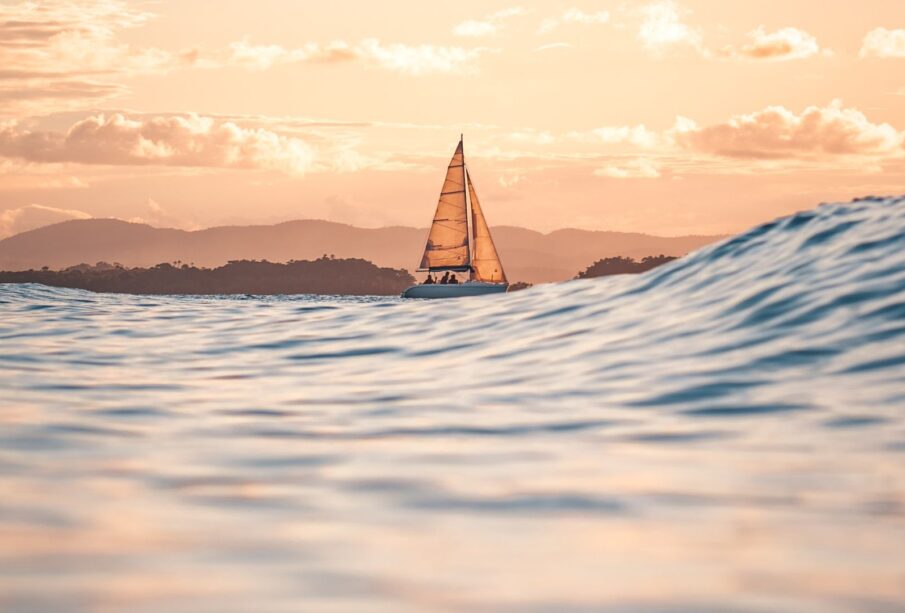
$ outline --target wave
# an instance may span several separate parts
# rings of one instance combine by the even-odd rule
[[[826,205],[765,224],[643,275],[566,282],[499,297],[426,303],[379,299],[306,296],[250,298],[253,310],[280,305],[291,320],[251,319],[239,329],[211,330],[221,342],[209,344],[200,354],[225,356],[270,349],[272,358],[293,363],[315,362],[322,369],[346,369],[343,382],[379,388],[400,399],[414,397],[407,373],[416,364],[426,379],[469,381],[460,394],[474,404],[505,398],[535,402],[566,397],[591,399],[628,407],[653,406],[700,416],[799,411],[868,402],[890,405],[903,399],[900,387],[905,350],[905,204],[903,198],[867,198],[847,203]],[[1,299],[7,309],[59,311],[71,318],[85,310],[205,308],[218,303],[228,312],[242,313],[242,297],[186,298],[95,295],[80,291],[28,285],[5,287]],[[849,385],[853,376],[871,380],[869,386]],[[121,333],[142,336],[137,329]]]
[[[256,305],[291,305],[291,315],[307,317],[326,309],[338,317],[314,322],[317,331],[325,320],[335,332],[327,335],[298,334],[298,326],[261,319],[258,329],[244,329],[241,338],[225,337],[223,344],[206,350],[220,355],[263,348],[275,349],[279,358],[294,362],[311,361],[352,370],[379,357],[378,374],[408,369],[412,360],[435,377],[469,381],[476,399],[578,396],[603,398],[627,406],[660,406],[697,415],[804,410],[826,405],[845,406],[853,394],[845,378],[858,375],[871,377],[872,389],[856,392],[882,404],[898,401],[903,391],[877,383],[898,383],[905,363],[905,301],[905,200],[901,198],[866,198],[847,203],[829,204],[760,226],[643,275],[569,282],[545,286],[495,299],[466,299],[427,304],[360,298],[301,296],[251,299]],[[28,310],[60,309],[71,316],[76,309],[173,307],[179,304],[234,303],[235,297],[168,298],[95,295],[80,291],[29,285],[5,287],[1,300],[6,306]],[[787,402],[774,384],[784,391],[794,387],[796,402]],[[260,333],[266,341],[246,343],[248,333]]]
[[[253,604],[292,611],[302,598],[315,609],[360,610],[724,610],[741,602],[751,610],[893,610],[901,598],[902,455],[905,433],[905,197],[828,204],[771,222],[641,275],[570,281],[503,295],[440,301],[311,296],[197,297],[111,295],[30,285],[0,286],[0,384],[10,409],[0,431],[0,475],[23,495],[0,506],[0,530],[27,524],[32,535],[7,562],[39,579],[19,585],[0,606],[38,602],[69,610],[80,596],[99,602],[144,580],[152,610],[174,604],[161,568],[178,567],[205,577],[245,577],[250,581],[223,591],[176,585],[203,609],[240,610]],[[80,581],[44,582],[28,553],[33,542],[44,555],[67,554],[52,568]],[[132,531],[121,529],[109,510],[169,518]],[[116,570],[95,543],[110,540],[127,564]],[[190,551],[166,550],[186,534],[171,526],[192,528]],[[599,569],[590,582],[578,569]]]

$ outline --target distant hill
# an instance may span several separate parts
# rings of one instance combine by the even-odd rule
[[[311,259],[330,253],[338,258],[359,258],[369,260],[378,266],[413,270],[417,267],[427,234],[427,229],[404,227],[365,229],[328,221],[304,220],[257,226],[226,226],[194,231],[159,228],[112,219],[86,219],[66,221],[15,235],[0,241],[0,270],[55,269],[99,261],[116,262],[128,267],[152,267],[161,262],[178,261],[206,267],[218,267],[232,260],[267,260],[272,262]],[[654,255],[680,256],[722,237],[716,236],[657,237],[644,234],[566,229],[546,234],[518,227],[498,226],[491,230],[510,280],[537,283],[569,279],[599,259],[622,256],[638,259]]]

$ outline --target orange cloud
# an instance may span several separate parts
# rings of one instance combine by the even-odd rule
[[[473,63],[480,55],[491,50],[486,48],[467,49],[459,47],[440,46],[424,44],[415,46],[397,43],[384,44],[374,37],[361,42],[356,48],[359,55],[375,63],[382,68],[415,76],[436,73],[456,73],[474,71]]]
[[[805,58],[821,53],[830,54],[829,50],[822,50],[815,37],[803,30],[793,27],[786,27],[769,33],[762,25],[747,34],[751,41],[739,47],[727,46],[720,50],[714,51],[705,45],[701,32],[684,23],[682,16],[689,11],[683,9],[673,0],[660,0],[644,6],[641,10],[643,18],[638,31],[638,36],[647,50],[657,55],[662,55],[668,47],[685,46],[691,48],[701,56],[708,59],[788,60]]]
[[[193,230],[198,229],[197,224],[188,221],[172,214],[166,210],[154,199],[149,197],[147,201],[146,211],[141,215],[132,217],[128,221],[135,223],[141,223],[157,227],[174,228],[178,228],[188,230]]]
[[[555,137],[550,133],[546,131],[540,131],[528,129],[523,129],[508,133],[508,138],[513,141],[521,143],[530,143],[538,145],[547,145],[556,141]]]
[[[250,45],[247,40],[230,43],[228,63],[259,69],[267,69],[277,64],[301,62],[327,62],[353,60],[357,58],[357,54],[344,41],[338,41],[325,45],[314,43],[308,43],[299,48],[289,50],[277,45]]]
[[[136,48],[116,41],[116,35],[120,30],[144,25],[153,18],[153,14],[135,10],[127,3],[117,0],[109,0],[81,3],[48,0],[40,3],[29,2],[0,6],[0,64],[31,72],[32,77],[42,76],[50,65],[56,73],[81,74],[108,72],[154,70],[175,63],[182,63],[194,59],[192,50],[173,53],[154,48]]]
[[[583,142],[613,144],[629,144],[643,148],[654,148],[667,142],[660,134],[647,128],[643,123],[635,126],[607,126],[591,130],[587,132],[571,132],[568,136],[573,140]]]
[[[77,122],[66,132],[31,132],[14,122],[0,129],[0,155],[35,162],[51,163],[68,162],[83,164],[188,166],[196,167],[267,168],[302,173],[313,168],[315,155],[313,149],[301,139],[287,137],[268,130],[243,128],[234,123],[196,115],[162,116],[134,119],[118,113],[109,116],[95,115]]]
[[[494,12],[479,20],[467,20],[459,24],[453,29],[453,33],[458,36],[469,37],[484,37],[496,35],[504,28],[504,21],[510,18],[522,15],[527,12],[521,7],[513,7]]]
[[[294,49],[286,49],[278,45],[266,45],[254,46],[245,41],[230,43],[227,63],[258,69],[266,69],[278,64],[318,62],[366,61],[384,69],[414,76],[438,73],[463,73],[474,71],[473,62],[483,53],[490,50],[485,48],[468,49],[454,46],[414,45],[395,43],[386,44],[375,38],[368,38],[353,46],[344,41],[335,41],[326,45],[311,42]]]
[[[39,3],[0,4],[0,65],[5,68],[0,76],[6,83],[0,88],[0,109],[33,106],[29,101],[42,101],[51,108],[66,108],[111,97],[122,92],[124,88],[115,84],[98,81],[98,77],[165,71],[173,67],[193,64],[198,58],[198,52],[192,49],[174,52],[153,48],[138,48],[116,41],[116,35],[120,30],[144,25],[152,18],[151,14],[136,10],[126,3],[116,0],[77,3],[49,0]]]
[[[705,56],[709,56],[709,51],[704,47],[700,32],[690,27],[682,21],[683,9],[673,0],[660,0],[642,7],[641,11],[643,18],[638,31],[638,36],[647,50],[657,55],[661,54],[668,47],[685,44]]]
[[[782,60],[803,59],[820,53],[821,49],[815,37],[800,29],[792,27],[783,28],[769,34],[764,27],[760,26],[748,34],[752,41],[736,51],[731,49],[727,50],[730,56],[756,60]]]
[[[825,107],[810,106],[799,115],[781,106],[772,106],[751,114],[735,116],[726,122],[706,127],[700,127],[690,120],[681,118],[673,132],[676,142],[689,149],[704,153],[737,158],[759,159],[780,158],[817,158],[846,155],[887,156],[903,154],[904,133],[885,123],[874,124],[858,109],[844,108],[838,100]]]
[[[865,37],[860,52],[860,57],[897,58],[901,58],[905,57],[905,29],[897,29],[891,30],[881,27],[870,31]]]
[[[20,100],[100,100],[110,98],[124,93],[127,89],[119,84],[77,79],[40,79],[25,88],[21,82],[14,81],[8,84],[0,83],[0,101],[10,102]]]
[[[562,42],[554,42],[538,46],[534,51],[541,52],[556,49],[568,49],[573,48],[573,44]]]
[[[572,8],[564,11],[561,16],[544,20],[541,24],[538,31],[539,34],[548,33],[563,24],[575,23],[582,24],[602,24],[607,23],[610,19],[610,13],[605,10],[589,13],[576,8]]]
[[[253,69],[266,69],[279,63],[363,61],[388,70],[416,76],[438,73],[469,73],[475,71],[474,63],[487,49],[468,49],[457,46],[388,44],[372,37],[353,44],[340,40],[326,44],[310,42],[292,50],[276,45],[252,45],[245,41],[235,42],[226,48],[202,53],[198,47],[172,51],[155,47],[139,47],[122,42],[119,38],[123,30],[144,26],[157,16],[120,0],[96,0],[80,3],[57,0],[0,4],[0,113],[19,115],[35,114],[97,106],[99,102],[129,93],[129,88],[116,81],[142,74],[164,74],[173,69],[190,67],[211,69],[238,64]],[[500,19],[516,14],[522,9],[510,9],[493,14]]]
[[[661,175],[659,167],[651,161],[643,158],[639,158],[617,165],[610,165],[594,170],[593,175],[601,177],[606,177],[620,179],[634,179],[641,178],[648,179],[659,178]]]

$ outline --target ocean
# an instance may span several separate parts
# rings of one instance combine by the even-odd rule
[[[7,611],[194,611],[761,612],[901,611],[905,606],[905,199],[871,199],[822,206],[760,226],[648,273],[546,285],[506,295],[431,302],[320,296],[252,297],[159,297],[99,294],[31,285],[0,285],[0,609]]]

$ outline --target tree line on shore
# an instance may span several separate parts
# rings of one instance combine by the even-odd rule
[[[0,283],[39,283],[51,286],[82,289],[98,292],[142,294],[258,294],[397,295],[416,281],[406,270],[379,267],[363,259],[337,259],[326,255],[315,260],[292,261],[285,263],[248,260],[236,260],[216,268],[200,268],[182,262],[162,263],[150,268],[126,268],[119,265],[99,262],[94,266],[83,264],[58,271],[49,270],[46,266],[40,271],[0,272]]]
[[[582,279],[621,274],[635,274],[642,273],[677,259],[677,257],[662,255],[648,256],[639,261],[629,257],[610,257],[599,260],[577,275],[575,279]]]
[[[115,263],[98,262],[94,265],[82,264],[61,270],[51,270],[46,266],[39,270],[0,272],[0,283],[38,283],[50,286],[81,289],[99,292],[141,294],[253,294],[398,295],[406,288],[416,283],[416,279],[405,269],[381,268],[364,259],[340,259],[325,255],[315,260],[293,260],[286,263],[274,263],[263,260],[235,260],[216,268],[201,268],[180,261],[159,264],[149,268],[127,268]],[[648,256],[639,261],[625,257],[612,257],[599,260],[577,275],[576,280],[612,275],[641,273],[676,259],[670,256]],[[510,286],[510,291],[531,287],[528,283],[516,282]]]

